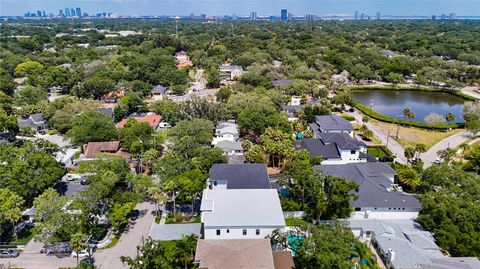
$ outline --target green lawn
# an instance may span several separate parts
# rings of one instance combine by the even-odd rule
[[[367,151],[368,154],[378,158],[385,157],[387,157],[391,155],[382,147],[369,147],[368,146]]]
[[[285,218],[286,226],[300,226],[309,224],[308,222],[302,219],[294,218]]]

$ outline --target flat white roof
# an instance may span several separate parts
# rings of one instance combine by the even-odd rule
[[[202,202],[202,208],[207,209],[213,209],[202,213],[202,221],[205,227],[244,227],[248,226],[257,227],[280,227],[285,226],[285,222],[278,195],[277,190],[273,189],[214,189],[216,190],[205,189],[203,195]],[[210,207],[212,204],[211,200],[213,200],[213,207]],[[207,206],[203,206],[204,201]]]

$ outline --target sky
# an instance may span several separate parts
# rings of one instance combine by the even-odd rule
[[[344,15],[352,15],[357,10],[361,13],[372,15],[379,11],[382,15],[426,15],[426,16],[454,13],[460,16],[480,16],[480,0],[0,0],[0,15],[21,15],[28,11],[44,10],[48,13],[58,14],[58,9],[81,7],[82,11],[92,14],[103,12],[114,13],[121,15],[189,15],[193,12],[196,16],[200,14],[215,15],[247,15],[252,11],[256,11],[260,15],[280,15],[280,9],[285,8],[294,15],[303,15],[310,13],[322,16],[335,14]]]

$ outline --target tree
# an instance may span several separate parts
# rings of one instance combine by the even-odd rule
[[[21,196],[20,196],[6,188],[2,188],[0,191],[0,223],[8,222],[12,225],[13,231],[15,238],[17,237],[17,233],[15,227],[15,223],[22,218],[22,208],[24,201]]]
[[[444,162],[448,164],[451,160],[452,158],[455,154],[455,150],[448,148],[441,150],[437,152],[438,157]]]
[[[215,68],[212,68],[206,72],[207,86],[210,88],[218,88],[220,85],[220,75],[219,71]]]
[[[420,158],[420,154],[423,153],[425,153],[427,148],[426,149],[426,145],[421,143],[417,143],[414,148],[417,153],[417,158]]]
[[[410,168],[404,168],[399,170],[397,174],[400,182],[405,185],[409,187],[411,189],[415,189],[420,183],[420,177],[419,175],[414,169]]]
[[[171,244],[164,244],[160,241],[153,240],[150,237],[146,239],[144,244],[137,247],[139,254],[135,258],[122,256],[121,261],[126,264],[132,269],[136,269],[157,268],[161,269],[180,268],[191,269],[196,268],[194,262],[194,253],[197,241],[197,236],[193,235],[183,235],[181,240],[171,241]]]
[[[15,69],[15,75],[18,77],[32,75],[38,75],[43,71],[44,67],[42,64],[36,61],[27,61],[17,65]]]
[[[368,139],[371,140],[374,136],[374,134],[372,130],[368,129],[367,128],[364,132],[363,130],[363,136]]]
[[[87,244],[86,243],[87,239],[87,235],[84,234],[80,232],[76,233],[71,235],[70,242],[71,248],[77,255],[77,266],[79,266],[79,255],[78,255],[80,251],[84,250]]]
[[[109,141],[117,138],[117,132],[116,128],[111,119],[106,116],[100,112],[96,111],[88,111],[81,114],[73,119],[72,128],[67,132],[66,136],[72,138],[72,143],[77,145],[81,145],[85,144],[89,142],[94,142]]]
[[[281,119],[278,114],[274,107],[265,105],[263,104],[258,103],[247,105],[240,113],[237,118],[237,122],[240,128],[243,133],[249,135],[258,136],[264,132],[267,127],[274,127],[278,126],[281,121]]]
[[[113,229],[118,233],[128,224],[129,219],[129,215],[134,208],[135,208],[135,204],[133,203],[127,203],[122,205],[117,203],[116,203],[111,207],[111,211],[109,215],[108,214],[108,219],[111,224]]]
[[[176,126],[170,130],[170,135],[172,139],[173,144],[172,149],[181,154],[187,159],[195,156],[194,152],[197,148],[205,146],[209,146],[213,138],[213,134],[214,126],[212,122],[208,120],[202,119],[194,119],[190,121],[185,120],[178,122]]]
[[[268,164],[269,160],[269,156],[265,153],[264,149],[259,145],[253,145],[246,151],[245,156],[247,161],[251,163],[261,163]]]
[[[16,102],[17,104],[22,106],[27,105],[35,105],[39,103],[39,102],[43,100],[47,100],[47,94],[48,94],[46,90],[40,87],[27,86],[17,91],[15,95]]]
[[[455,115],[451,112],[449,112],[445,117],[446,121],[450,124],[455,120]]]
[[[88,79],[77,85],[72,89],[72,93],[76,96],[80,98],[88,98],[99,99],[103,96],[115,90],[115,81],[111,79],[107,78],[92,77]]]
[[[271,163],[273,167],[278,166],[281,162],[285,162],[285,159],[293,155],[294,151],[295,151],[292,145],[291,135],[282,132],[282,131],[268,127],[265,131],[259,138],[260,143],[266,151],[267,155],[271,158]]]
[[[99,106],[101,106],[100,102],[91,100],[73,100],[66,98],[60,98],[50,103],[48,109],[44,112],[44,116],[48,119],[48,124],[55,128],[61,133],[65,133],[72,128],[74,118],[83,113],[89,111],[97,111]]]
[[[442,116],[434,112],[433,112],[429,114],[424,118],[424,119],[427,124],[429,124],[433,129],[437,125],[445,123],[445,118]]]
[[[470,145],[467,143],[462,143],[459,147],[462,151],[461,158],[462,162],[465,156],[465,153],[470,149]]]
[[[228,99],[233,93],[231,89],[227,87],[221,87],[217,93],[216,92],[216,97],[217,101],[225,103],[229,100]]]
[[[405,117],[409,119],[410,123],[410,127],[412,122],[412,121],[415,117],[416,116],[410,108],[406,107],[403,109],[403,113]]]
[[[408,147],[404,149],[404,155],[407,159],[411,159],[414,158],[415,154],[415,148],[413,147]]]
[[[138,122],[134,119],[128,119],[126,123],[123,128],[118,131],[120,140],[122,144],[122,148],[135,155],[141,154],[150,149],[153,149],[153,141],[154,129],[148,123],[144,122]]]
[[[176,123],[181,120],[184,119],[184,116],[179,105],[169,100],[160,100],[162,101],[158,101],[154,102],[151,106],[151,109],[155,112],[160,115],[162,115],[162,120],[167,122],[174,127]]]
[[[386,81],[392,83],[394,87],[398,84],[404,81],[403,76],[401,74],[390,72],[385,78]]]
[[[369,119],[370,118],[366,115],[365,114],[362,118],[362,122],[365,124],[368,123]]]

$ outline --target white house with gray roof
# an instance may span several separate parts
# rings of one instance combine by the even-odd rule
[[[440,248],[436,245],[435,240],[431,233],[422,229],[419,223],[413,220],[350,220],[349,225],[353,233],[363,241],[369,241],[385,264],[389,269],[469,269],[480,268],[480,262],[477,258],[467,257],[450,257],[444,256]]]
[[[244,154],[244,150],[242,144],[242,142],[237,141],[233,141],[223,140],[218,142],[215,146],[223,151],[225,155],[230,156],[241,156]]]
[[[261,239],[269,235],[276,229],[284,230],[285,222],[277,191],[274,189],[217,189],[216,190],[204,189],[201,205],[201,221],[203,225],[204,239]]]
[[[18,120],[18,125],[20,128],[25,127],[29,128],[35,132],[45,130],[46,126],[46,124],[42,113],[35,113],[37,114],[32,114],[26,119],[22,119]]]
[[[359,184],[358,199],[350,203],[355,210],[349,219],[416,219],[421,208],[421,204],[416,196],[403,192],[399,186],[394,183],[394,177],[396,173],[391,167],[384,163],[376,162],[369,162],[365,163],[357,163],[338,165],[318,165],[313,168],[320,170],[324,176],[332,176],[344,178],[348,181]]]
[[[316,116],[316,122],[309,124],[310,129],[313,131],[314,135],[318,137],[320,133],[344,133],[349,135],[353,137],[353,133],[354,129],[349,121],[339,116],[335,115],[329,115],[325,116]]]
[[[228,141],[235,142],[240,137],[237,124],[232,120],[228,120],[230,121],[223,122],[219,122],[216,127],[215,134],[213,140],[211,144],[214,145],[221,141]]]

